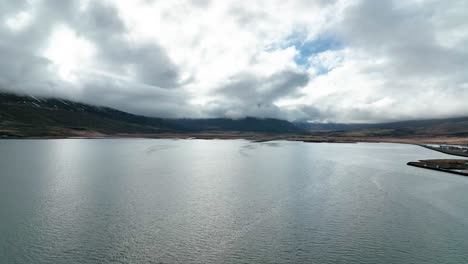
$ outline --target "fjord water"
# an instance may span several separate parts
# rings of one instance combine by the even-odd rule
[[[293,142],[254,143],[242,140],[223,141],[219,140],[94,140],[72,139],[68,140],[0,140],[0,263],[468,263],[468,178],[406,166],[406,162],[421,159],[451,157],[416,146],[395,144],[316,144]]]

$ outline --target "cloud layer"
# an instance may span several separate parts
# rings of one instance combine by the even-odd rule
[[[303,1],[258,0],[247,2],[230,0],[222,1],[198,0],[161,1],[135,0],[121,1],[99,0],[19,0],[0,2],[0,89],[36,95],[63,97],[117,108],[135,113],[163,117],[237,117],[251,116],[327,122],[370,122],[468,115],[468,2],[461,0],[438,1],[432,0],[386,1],[361,0]]]

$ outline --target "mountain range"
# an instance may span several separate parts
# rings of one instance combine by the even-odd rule
[[[435,119],[419,120],[413,120],[393,122],[384,123],[362,124],[350,124],[328,123],[310,123],[302,122],[294,123],[300,128],[315,133],[333,133],[350,134],[350,135],[358,133],[379,136],[443,136],[464,137],[468,137],[468,117],[458,117],[456,118]]]
[[[283,120],[273,119],[244,118],[235,120],[223,118],[209,119],[165,119],[136,115],[106,107],[95,106],[63,99],[49,98],[41,98],[28,95],[17,95],[9,93],[0,93],[0,136],[5,137],[33,137],[88,136],[131,134],[191,133],[196,133],[209,131],[214,132],[230,131],[262,133],[302,133],[304,130],[289,122]]]
[[[441,136],[468,137],[468,117],[441,119],[405,121],[388,123],[370,124],[349,124],[290,122],[283,120],[268,118],[264,119],[251,117],[239,119],[218,118],[208,119],[166,119],[137,115],[106,107],[92,105],[56,98],[41,98],[28,95],[18,95],[10,93],[0,92],[0,136],[4,138],[89,136],[149,135],[166,134],[189,134],[210,132],[221,133],[231,132],[246,133],[312,135],[358,137],[386,137]]]

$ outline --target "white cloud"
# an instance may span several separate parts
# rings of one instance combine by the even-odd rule
[[[18,13],[7,18],[6,18],[5,22],[8,27],[13,30],[16,31],[22,30],[24,28],[31,22],[31,14],[25,11],[22,11]]]
[[[239,117],[247,115],[323,121],[362,122],[468,115],[468,37],[467,4],[464,0],[439,1],[373,1],[369,0],[303,1],[257,0],[248,2],[242,1],[179,0],[173,1],[126,0],[115,1],[80,0],[23,0],[0,4],[0,55],[15,63],[0,62],[0,85],[5,89],[68,97],[149,115],[176,117],[228,116]],[[332,48],[322,36],[331,36],[341,45]],[[304,45],[297,45],[296,34]],[[315,50],[313,45],[323,45]]]
[[[75,82],[79,81],[79,71],[82,69],[88,69],[93,66],[92,64],[96,51],[92,43],[86,39],[80,37],[71,29],[64,25],[58,25],[53,31],[49,39],[49,43],[47,45],[47,49],[43,52],[44,56],[52,62],[57,73],[64,81],[68,81]]]

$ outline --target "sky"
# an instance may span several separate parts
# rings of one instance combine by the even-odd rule
[[[367,123],[417,119],[468,116],[468,0],[401,0],[397,1],[353,0],[252,0],[248,1],[218,0],[0,0],[0,89],[29,95],[58,97],[115,108],[137,114],[169,118],[208,118],[217,117],[240,118],[248,116],[317,122]]]

